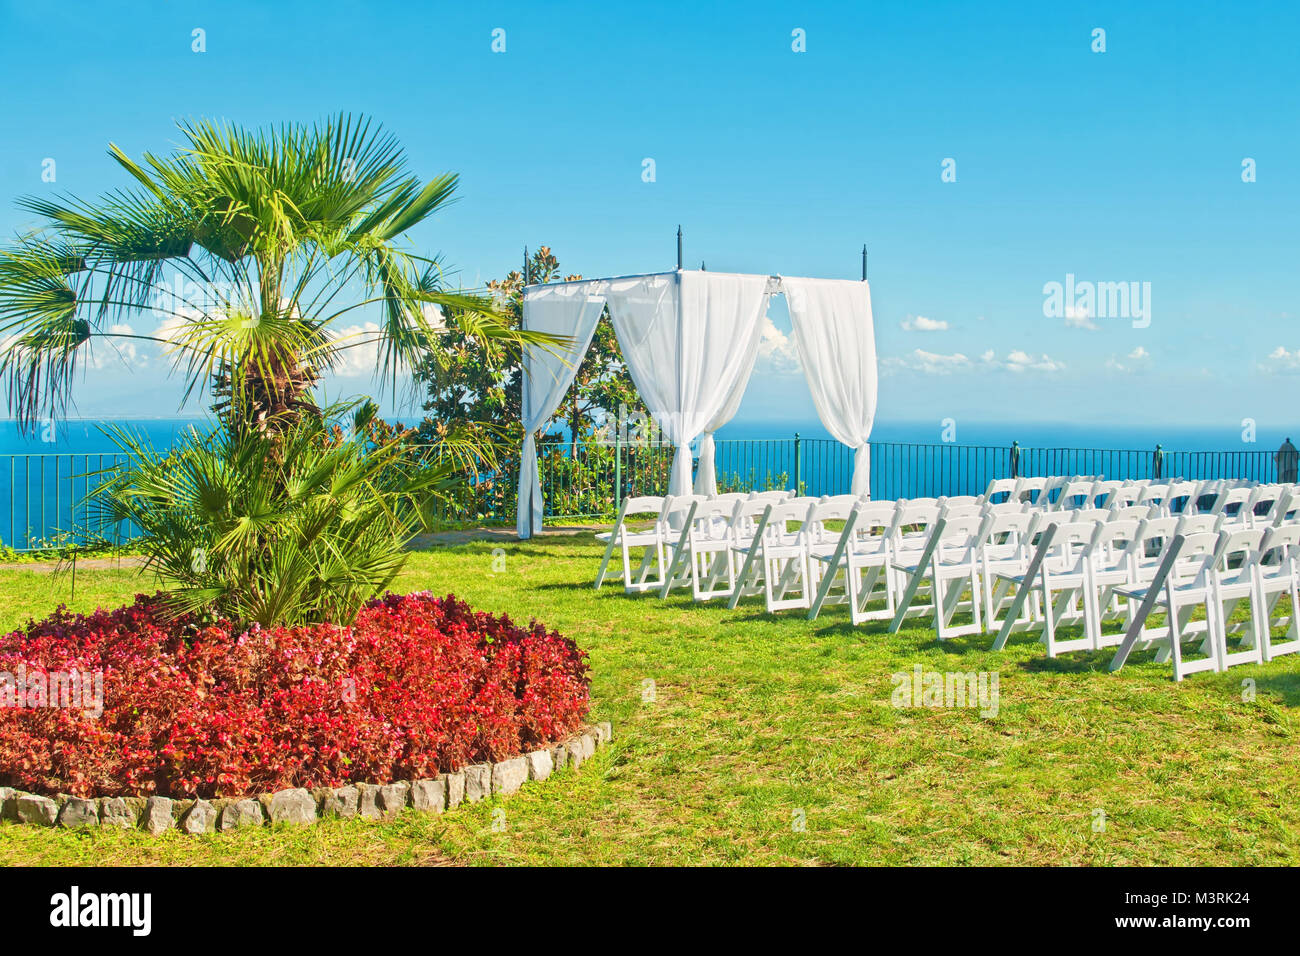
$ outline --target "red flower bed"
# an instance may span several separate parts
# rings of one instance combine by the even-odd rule
[[[313,787],[428,777],[472,762],[503,759],[567,735],[583,726],[589,700],[586,654],[573,643],[535,622],[525,629],[502,617],[474,612],[463,602],[420,594],[386,596],[367,604],[352,627],[322,625],[231,633],[230,628],[164,619],[155,597],[139,596],[131,606],[82,616],[60,611],[0,639],[0,672],[26,677],[26,686],[0,683],[0,783],[36,792],[99,795],[235,796],[296,786]],[[75,709],[31,705],[31,686],[44,686],[43,675],[73,671],[84,675],[102,671],[102,714],[87,713],[88,692]]]

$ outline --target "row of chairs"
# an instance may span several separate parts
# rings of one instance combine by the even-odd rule
[[[1157,658],[1172,660],[1175,678],[1248,660],[1258,663],[1299,648],[1294,622],[1300,616],[1295,569],[1300,533],[1291,504],[1300,500],[1291,486],[1226,483],[1105,482],[1097,476],[994,481],[984,495],[878,503],[849,496],[794,498],[789,492],[627,499],[611,531],[598,536],[607,544],[595,585],[601,587],[615,551],[622,550],[624,588],[629,592],[656,591],[664,598],[675,588],[690,586],[697,601],[725,598],[733,609],[744,596],[763,593],[769,613],[800,607],[814,620],[826,604],[847,603],[852,623],[888,619],[891,632],[913,617],[931,616],[940,639],[990,631],[998,650],[1017,631],[1037,630],[1049,654],[1118,645],[1112,668],[1119,669],[1134,649],[1159,645]],[[1291,640],[1272,641],[1273,612],[1289,593]],[[1160,629],[1147,624],[1155,606],[1163,606],[1167,620]],[[1246,624],[1231,624],[1232,611],[1244,603],[1251,613]],[[1197,638],[1201,656],[1186,656],[1183,644]],[[1061,628],[1081,625],[1082,636],[1064,636]],[[1189,618],[1198,605],[1207,608],[1204,622]],[[633,517],[651,518],[648,527],[632,528]],[[1229,651],[1228,640],[1240,638],[1242,647]],[[970,623],[953,624],[954,617],[968,614]],[[635,570],[632,554],[643,552]]]

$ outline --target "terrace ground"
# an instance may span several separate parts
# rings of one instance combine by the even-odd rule
[[[1107,673],[1110,651],[1048,660],[1031,637],[1014,638],[1004,653],[991,653],[987,635],[938,643],[924,626],[888,635],[882,622],[852,628],[843,607],[829,609],[814,623],[797,611],[769,617],[754,599],[733,610],[680,598],[626,597],[618,586],[590,589],[601,552],[588,534],[446,544],[413,555],[395,589],[452,592],[481,609],[538,619],[576,639],[591,655],[594,719],[613,721],[615,741],[577,772],[567,770],[500,803],[506,827],[494,829],[490,802],[431,817],[407,812],[394,822],[332,821],[299,830],[260,830],[196,837],[113,831],[58,831],[0,824],[0,864],[729,864],[1282,864],[1300,861],[1300,807],[1293,794],[1300,763],[1300,655],[1176,683],[1150,653],[1135,656],[1120,674]],[[0,570],[0,628],[11,629],[65,601],[76,611],[117,604],[152,586],[134,567],[78,569],[76,600],[69,601],[69,578],[35,567]],[[998,671],[1000,700],[996,717],[965,708],[895,708],[891,675],[919,665],[928,671]],[[1242,699],[1247,677],[1256,682],[1255,700]]]

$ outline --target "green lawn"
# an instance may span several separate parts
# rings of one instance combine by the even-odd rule
[[[331,822],[297,831],[245,831],[199,838],[115,832],[66,832],[0,825],[0,864],[398,864],[446,862],[540,864],[1279,864],[1300,860],[1300,803],[1293,798],[1300,764],[1300,655],[1175,683],[1149,653],[1135,656],[1121,674],[1107,673],[1110,652],[1048,660],[1031,637],[1014,638],[1005,653],[989,653],[990,637],[962,638],[940,645],[924,627],[888,636],[882,623],[853,628],[841,606],[809,624],[800,611],[769,618],[756,600],[737,608],[693,605],[689,598],[628,597],[609,584],[598,596],[590,587],[600,553],[589,537],[551,537],[513,544],[472,544],[414,555],[399,588],[453,592],[483,609],[537,618],[573,637],[591,654],[595,719],[612,720],[616,739],[589,763],[507,799],[428,817],[408,812],[393,823]],[[892,674],[919,664],[929,671],[999,671],[1001,709],[991,720],[972,709],[899,709],[891,706]],[[0,626],[9,629],[67,599],[69,580],[30,569],[0,571]],[[75,610],[124,600],[150,585],[131,570],[78,572]],[[1258,699],[1242,702],[1243,678],[1257,681]],[[493,806],[504,808],[505,830],[493,831]],[[493,573],[495,547],[505,550],[505,571]],[[642,701],[646,680],[654,681],[654,701]],[[1105,832],[1093,832],[1098,810],[1105,813]]]

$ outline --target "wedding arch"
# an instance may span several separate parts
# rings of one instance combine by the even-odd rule
[[[734,417],[755,366],[768,305],[773,294],[786,296],[798,355],[821,422],[835,439],[855,450],[851,492],[868,494],[870,473],[869,439],[877,401],[877,364],[865,253],[862,281],[682,270],[667,272],[524,286],[522,326],[565,338],[561,348],[525,347],[523,354],[522,418],[524,428],[516,530],[525,539],[542,527],[543,504],[536,449],[537,432],[550,421],[573,380],[606,305],[629,373],[649,412],[675,448],[668,494],[716,494],[713,433]],[[693,480],[691,443],[699,438],[698,463]]]

